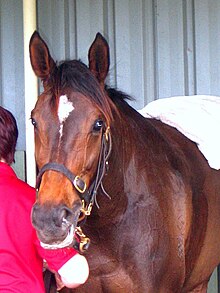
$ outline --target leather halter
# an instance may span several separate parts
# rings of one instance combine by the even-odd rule
[[[110,198],[110,197],[105,190],[102,184],[102,180],[104,175],[105,175],[108,164],[108,159],[111,152],[112,144],[111,136],[109,126],[106,130],[102,135],[101,146],[98,163],[96,175],[95,179],[88,189],[86,184],[78,175],[74,175],[71,171],[62,164],[55,162],[50,162],[44,165],[39,172],[36,181],[36,189],[38,193],[42,177],[45,172],[50,170],[62,173],[64,175],[69,179],[73,186],[79,193],[82,203],[82,210],[81,208],[82,215],[79,220],[79,221],[83,220],[86,216],[90,215],[94,203],[94,201],[99,209],[96,197],[98,188],[101,187],[104,194]]]

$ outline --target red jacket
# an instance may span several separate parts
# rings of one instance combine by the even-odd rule
[[[43,265],[42,257],[49,261],[52,267],[58,269],[77,252],[73,249],[66,248],[57,250],[44,250],[39,246],[39,242],[36,236],[36,232],[32,226],[30,218],[31,213],[31,209],[35,201],[35,189],[25,183],[17,178],[12,168],[6,164],[0,162],[0,293],[10,293],[8,292],[25,293],[29,292],[36,293],[45,292],[42,273]]]

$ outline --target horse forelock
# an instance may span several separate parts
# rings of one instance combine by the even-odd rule
[[[113,105],[111,101],[107,96],[104,90],[100,86],[96,78],[85,64],[80,61],[76,60],[67,61],[61,62],[54,72],[50,79],[48,83],[48,90],[54,98],[51,99],[51,104],[58,112],[59,99],[67,90],[80,93],[90,99],[100,110],[106,118],[109,123],[112,119],[112,107]]]

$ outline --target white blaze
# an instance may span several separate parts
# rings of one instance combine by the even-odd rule
[[[60,129],[59,131],[60,135],[61,138],[63,130],[63,125],[65,121],[73,110],[74,110],[74,106],[73,106],[72,102],[69,101],[67,96],[66,95],[62,95],[61,97],[60,95],[58,110],[58,116],[60,123]]]

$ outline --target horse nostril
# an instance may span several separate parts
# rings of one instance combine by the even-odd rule
[[[58,225],[60,226],[64,225],[68,227],[72,225],[73,221],[74,215],[73,211],[67,207],[61,207],[59,212],[58,213],[59,217],[58,215]]]

